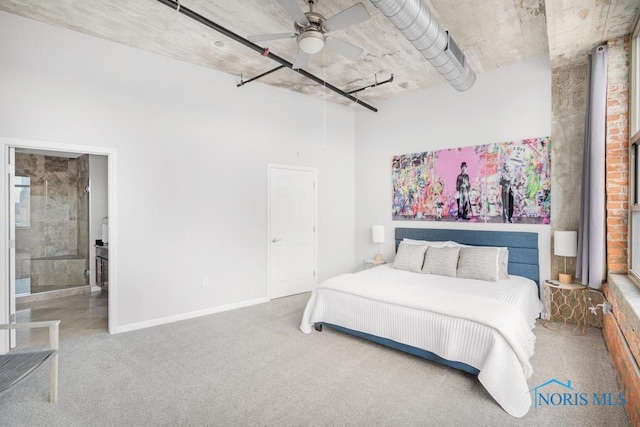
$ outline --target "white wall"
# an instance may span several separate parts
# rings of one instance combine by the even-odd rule
[[[90,257],[89,261],[90,269],[90,284],[95,286],[96,280],[95,249],[95,242],[102,239],[102,219],[108,216],[108,169],[108,156],[90,155],[89,160],[90,186],[90,235],[89,239]]]
[[[489,72],[479,73],[475,85],[467,92],[459,92],[446,84],[424,91],[415,92],[379,104],[377,114],[356,110],[356,266],[361,265],[362,259],[371,258],[378,248],[371,241],[371,224],[385,224],[386,241],[383,247],[383,254],[387,260],[393,259],[394,249],[393,229],[398,226],[419,227],[464,228],[518,231],[534,231],[539,233],[541,273],[541,279],[550,277],[550,225],[488,224],[462,224],[450,222],[391,221],[391,158],[395,155],[508,141],[525,138],[551,135],[551,70],[548,58],[539,58]]]
[[[314,167],[318,168],[319,281],[354,268],[354,111],[348,107],[326,104],[326,140],[323,140],[323,101],[256,83],[236,88],[238,78],[2,12],[0,12],[0,136],[112,148],[117,155],[115,185],[117,228],[117,260],[117,292],[116,332],[178,319],[226,307],[264,300],[267,296],[266,235],[266,164],[275,163]],[[212,278],[209,288],[200,286],[203,275]],[[301,78],[289,70],[280,70],[293,78]],[[265,61],[265,70],[275,65]],[[4,244],[0,256],[6,258]],[[238,74],[244,71],[238,64]]]

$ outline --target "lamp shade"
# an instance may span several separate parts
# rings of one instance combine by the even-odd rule
[[[324,47],[324,36],[321,32],[312,30],[308,30],[303,32],[297,39],[298,44],[301,50],[306,53],[310,55],[317,53]]]
[[[372,242],[375,243],[384,243],[385,241],[384,225],[375,225],[373,226],[372,227]]]
[[[554,254],[558,256],[573,257],[577,257],[577,249],[578,231],[554,231]]]

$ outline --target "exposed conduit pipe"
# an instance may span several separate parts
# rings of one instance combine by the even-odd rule
[[[181,5],[179,1],[171,0],[156,0],[159,2],[192,19],[232,39],[275,61],[288,68],[293,69],[293,64],[255,44],[222,26]],[[331,84],[308,72],[302,69],[295,69],[296,72],[338,94],[374,112],[379,110],[353,96],[345,92]]]
[[[350,94],[353,94],[364,90],[386,84],[394,81],[394,74],[391,74],[390,78],[387,80],[381,82],[377,82],[377,77],[376,79],[376,83],[347,92]]]
[[[394,25],[455,89],[459,91],[464,91],[468,89],[474,84],[476,76],[468,64],[464,56],[449,34],[442,27],[422,0],[369,0]]]
[[[270,74],[283,68],[284,68],[284,65],[280,65],[280,66],[262,73],[248,80],[244,81],[242,78],[242,73],[241,76],[241,82],[236,86],[239,87],[256,80]]]

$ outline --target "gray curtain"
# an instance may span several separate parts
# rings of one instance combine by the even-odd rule
[[[578,247],[576,277],[580,279],[582,284],[587,285],[592,288],[599,289],[606,278],[606,222],[605,199],[605,144],[606,120],[608,48],[605,44],[593,49],[588,59],[587,102],[585,120],[581,207],[580,212],[580,224],[578,234]]]

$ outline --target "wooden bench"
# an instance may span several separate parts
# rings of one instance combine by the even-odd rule
[[[34,372],[46,361],[50,361],[50,403],[57,403],[58,385],[58,362],[59,328],[60,320],[53,321],[44,321],[24,323],[8,324],[0,324],[0,330],[27,330],[37,328],[49,328],[49,350],[29,352],[25,351],[16,352],[0,355],[0,393],[8,389],[27,377]]]

